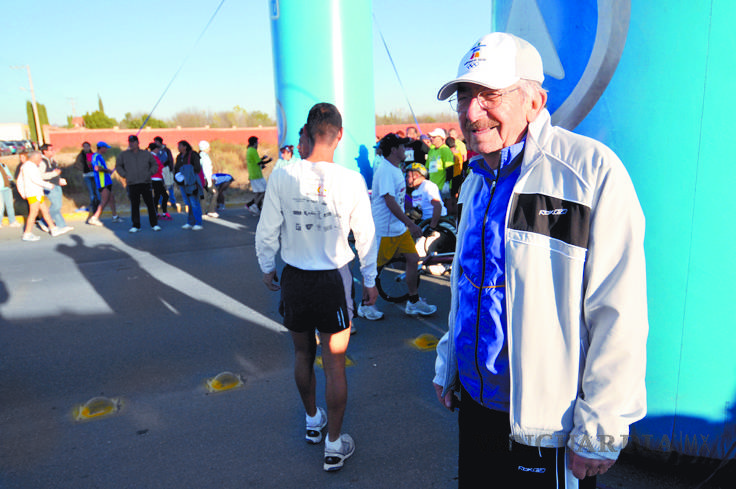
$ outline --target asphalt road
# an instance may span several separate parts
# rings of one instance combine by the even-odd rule
[[[348,353],[349,404],[344,427],[356,440],[356,453],[337,474],[322,471],[323,447],[304,443],[304,416],[292,378],[292,346],[277,313],[277,296],[262,285],[253,247],[256,219],[243,210],[228,209],[199,232],[181,230],[185,215],[174,214],[174,222],[162,222],[163,231],[154,234],[144,222],[142,233],[128,234],[128,221],[97,228],[73,220],[74,232],[55,239],[43,234],[40,242],[22,243],[19,229],[0,228],[0,489],[85,488],[456,488],[457,418],[439,405],[431,387],[435,352],[417,349],[410,342],[423,334],[442,336],[450,302],[447,280],[423,281],[419,292],[440,309],[433,318],[407,318],[399,307],[381,302],[386,318],[378,323],[355,319],[359,332],[352,337]],[[674,467],[626,456],[598,481],[601,488],[692,488],[708,473],[684,474]],[[75,421],[73,411],[97,396],[120,402],[118,412],[84,421]],[[224,392],[210,393],[206,381],[227,370],[243,377],[244,386]],[[318,371],[318,396],[322,398],[324,379]]]
[[[435,352],[418,350],[408,343],[425,332],[440,337],[448,308],[449,290],[446,283],[424,283],[422,291],[441,311],[431,319],[408,319],[397,306],[382,304],[387,319],[375,323],[356,319],[358,333],[352,337],[349,352],[349,403],[344,428],[356,439],[356,452],[341,472],[327,474],[322,471],[323,447],[304,443],[304,416],[292,378],[292,345],[277,316],[277,295],[261,285],[253,244],[257,219],[240,210],[226,210],[218,220],[206,220],[203,232],[182,231],[183,213],[155,233],[144,223],[142,233],[128,234],[129,222],[114,224],[105,219],[105,228],[96,228],[75,220],[73,233],[32,243],[21,242],[19,229],[0,228],[0,488],[230,488],[387,487],[444,488],[456,486],[456,419],[436,402],[431,384]],[[73,409],[100,395],[122,403],[117,413],[80,422],[73,419]],[[207,392],[206,381],[226,370],[243,376],[244,387],[220,393]],[[323,375],[318,371],[319,396],[323,391]]]

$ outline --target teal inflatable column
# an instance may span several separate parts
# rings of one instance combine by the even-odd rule
[[[287,144],[298,145],[298,130],[305,124],[309,109],[317,102],[329,102],[338,106],[343,118],[344,135],[335,155],[335,161],[350,168],[369,171],[375,137],[375,112],[374,108],[372,38],[372,2],[368,0],[270,0],[271,20],[279,142],[279,147]]]
[[[647,371],[648,415],[632,427],[633,442],[648,449],[719,459],[736,459],[736,254],[736,226],[732,225],[733,207],[730,202],[736,183],[733,129],[736,32],[736,2],[728,0],[677,1],[665,0],[494,0],[492,30],[512,32],[532,42],[542,55],[553,123],[604,142],[618,154],[633,179],[646,219],[647,288],[650,324]]]

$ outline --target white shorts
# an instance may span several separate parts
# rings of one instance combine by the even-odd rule
[[[259,179],[251,180],[250,183],[252,192],[257,193],[264,193],[266,190],[266,181],[263,177]]]

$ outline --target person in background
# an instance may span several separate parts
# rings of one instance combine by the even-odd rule
[[[73,227],[67,226],[61,211],[63,202],[63,196],[62,187],[67,185],[67,180],[61,177],[61,170],[58,164],[54,158],[55,154],[55,150],[51,144],[45,144],[40,147],[42,154],[42,161],[41,170],[43,179],[48,181],[54,186],[50,189],[46,189],[45,193],[49,200],[49,214],[57,227],[65,232],[71,231]]]
[[[217,200],[217,210],[225,210],[225,192],[230,186],[234,180],[232,175],[224,173],[214,173],[212,176],[212,181],[214,185],[216,190]]]
[[[109,203],[112,213],[112,222],[122,222],[117,213],[115,198],[112,189],[113,182],[111,177],[115,170],[108,169],[104,156],[110,147],[105,141],[99,141],[96,146],[97,150],[92,159],[92,167],[94,174],[95,182],[101,197],[101,201],[94,214],[88,219],[87,223],[96,226],[101,226],[103,225],[100,219],[102,213]]]
[[[218,197],[218,189],[213,180],[213,164],[209,155],[210,145],[208,141],[203,140],[198,143],[199,150],[200,162],[204,178],[204,190],[207,196],[206,197],[207,203],[205,207],[205,212],[209,217],[218,218],[219,214],[216,212],[216,208]]]
[[[12,187],[15,185],[15,179],[9,168],[2,162],[0,162],[0,227],[1,227],[4,214],[7,211],[8,218],[10,227],[16,228],[21,226],[19,222],[17,222],[14,208],[13,189]]]
[[[132,226],[129,230],[130,234],[140,232],[140,201],[142,198],[147,208],[149,221],[153,231],[160,231],[162,227],[159,226],[151,189],[151,177],[159,171],[158,163],[150,152],[140,149],[140,143],[137,135],[130,135],[128,138],[129,148],[118,155],[115,170],[121,178],[126,180],[128,195],[131,205],[131,214]]]
[[[299,129],[299,140],[297,148],[299,155],[301,159],[306,159],[310,156],[311,152],[312,144],[311,138],[306,130],[306,126]]]
[[[622,161],[602,143],[552,125],[548,110],[542,57],[529,42],[508,33],[494,32],[479,39],[461,59],[456,78],[443,85],[438,94],[440,100],[450,99],[468,146],[479,154],[468,163],[472,170],[461,187],[459,202],[462,207],[451,279],[451,306],[449,329],[438,344],[433,384],[441,404],[452,411],[459,401],[459,487],[478,487],[478,481],[498,480],[504,487],[565,488],[596,488],[596,476],[610,469],[626,442],[630,425],[646,413],[646,346],[648,326],[644,242],[645,220],[635,190]]]
[[[294,148],[293,145],[285,145],[280,150],[280,157],[274,167],[274,170],[284,167],[294,162],[293,157]]]
[[[258,138],[252,135],[248,140],[248,148],[246,154],[246,160],[250,183],[252,192],[254,193],[254,197],[246,204],[246,208],[255,216],[259,215],[261,210],[266,189],[266,180],[262,174],[262,170],[272,159],[267,155],[259,156],[257,149],[258,147]]]
[[[92,158],[94,154],[91,148],[91,144],[85,141],[82,146],[82,149],[75,159],[74,168],[78,170],[82,173],[84,183],[88,190],[90,201],[88,212],[90,217],[95,213],[96,209],[100,202],[100,194],[95,180],[95,176],[91,166]]]
[[[34,150],[29,153],[27,161],[21,167],[17,181],[18,189],[21,196],[28,201],[29,209],[29,214],[25,224],[24,232],[21,240],[31,242],[40,240],[40,237],[32,233],[36,218],[39,212],[47,222],[50,234],[54,237],[61,235],[69,231],[68,229],[60,228],[56,226],[44,201],[44,191],[53,189],[54,185],[42,178],[42,171],[41,166],[45,167],[42,152]]]
[[[202,170],[199,153],[193,150],[189,142],[185,140],[181,140],[178,144],[178,149],[179,153],[176,158],[175,173],[175,178],[179,182],[181,193],[188,210],[187,223],[181,228],[196,231],[203,230],[201,205],[202,187],[199,176]]]
[[[448,169],[448,178],[451,177],[450,184],[450,194],[447,199],[447,207],[452,215],[456,216],[457,212],[456,205],[460,185],[462,181],[463,161],[463,156],[457,146],[460,141],[449,135],[445,142],[452,152],[454,159],[454,163],[452,169]]]
[[[165,169],[163,172],[164,181],[167,191],[169,204],[178,211],[178,207],[174,192],[175,188],[174,181],[174,170],[175,160],[171,151],[164,143],[162,137],[156,136],[153,141],[160,145],[161,149],[159,154],[159,158],[164,165],[164,166],[168,168],[168,173]]]
[[[426,164],[426,157],[429,151],[430,147],[425,141],[425,140],[419,137],[419,132],[415,126],[409,126],[406,130],[406,135],[410,140],[406,147],[406,157],[405,161],[407,165],[411,163],[416,162],[423,164]]]
[[[410,296],[404,310],[405,314],[413,316],[420,315],[427,316],[436,312],[437,306],[428,304],[424,299],[419,297],[417,288],[418,260],[419,260],[414,241],[422,236],[421,229],[405,214],[404,203],[406,192],[406,180],[399,166],[405,159],[405,144],[409,142],[409,138],[401,138],[390,132],[379,141],[380,152],[384,159],[376,170],[372,183],[371,206],[378,247],[377,267],[380,267],[397,255],[403,255],[406,260],[406,285]],[[358,315],[369,320],[379,320],[385,315],[373,305],[363,302],[358,309]]]
[[[165,155],[165,153],[157,142],[154,141],[149,144],[148,149],[154,157],[158,165],[158,171],[151,177],[152,185],[154,206],[157,208],[160,202],[162,212],[159,215],[157,212],[157,218],[168,221],[173,220],[167,211],[168,199],[168,194],[164,181],[163,172],[166,167],[159,157]]]
[[[454,157],[451,150],[445,143],[446,135],[444,129],[437,128],[429,133],[432,142],[432,146],[427,156],[427,166],[429,174],[429,179],[438,186],[444,199],[448,197],[450,190],[449,181],[447,178],[448,170],[451,174],[454,163]]]

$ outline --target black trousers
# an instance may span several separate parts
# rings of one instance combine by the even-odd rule
[[[131,216],[133,227],[139,228],[141,227],[140,218],[140,200],[142,198],[147,207],[148,212],[149,222],[152,227],[157,225],[157,218],[156,207],[153,200],[151,185],[150,183],[143,183],[139,184],[130,184],[127,186],[129,199],[131,203]]]
[[[524,445],[510,442],[510,426],[508,413],[489,409],[477,403],[463,388],[459,410],[459,489],[504,487],[515,488],[569,489],[565,482],[566,461],[565,456],[566,447],[554,448],[544,448]],[[579,481],[579,489],[596,489],[596,477],[589,477]]]

